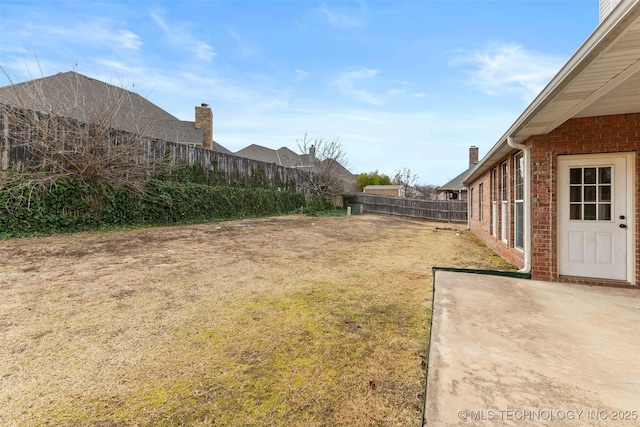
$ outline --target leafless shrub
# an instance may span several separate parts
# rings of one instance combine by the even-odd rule
[[[355,184],[355,178],[346,168],[348,161],[343,144],[337,139],[329,141],[321,138],[310,138],[306,133],[302,139],[296,141],[300,152],[308,157],[303,163],[308,173],[304,174],[304,181],[301,186],[313,194],[321,196],[333,196],[340,195],[352,190]]]
[[[28,177],[22,184],[33,188],[51,184],[62,178],[79,177],[116,186],[140,190],[149,174],[152,166],[141,152],[142,143],[146,140],[144,129],[148,124],[141,117],[135,117],[136,109],[131,105],[139,96],[120,88],[105,84],[92,91],[83,86],[84,77],[74,73],[64,73],[55,81],[55,85],[42,86],[42,79],[29,82],[10,85],[0,89],[0,153],[5,179],[10,169],[12,176]]]
[[[409,168],[405,167],[403,169],[397,170],[392,181],[395,184],[402,185],[404,186],[407,197],[414,198],[420,198],[418,197],[421,193],[417,188],[416,183],[419,177],[418,174],[414,174]]]

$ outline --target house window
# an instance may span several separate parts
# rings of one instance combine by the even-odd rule
[[[483,189],[483,184],[481,183],[478,188],[478,197],[479,205],[478,203],[479,208],[478,217],[479,217],[479,221],[483,221],[483,210],[484,206],[483,201],[484,196]]]
[[[469,210],[469,214],[472,219],[473,217],[474,198],[474,190],[473,186],[470,190],[470,194],[469,196],[470,200],[469,201],[469,206],[471,207]]]
[[[508,212],[508,166],[506,160],[501,166],[501,220],[501,237],[504,242],[507,242]]]
[[[523,154],[520,152],[514,156],[515,164],[514,197],[514,217],[514,246],[520,249],[524,249],[524,181],[525,167]]]
[[[495,167],[491,172],[491,235],[497,235],[497,210],[498,206],[497,202],[498,196],[498,171]]]

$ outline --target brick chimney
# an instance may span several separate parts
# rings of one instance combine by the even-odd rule
[[[469,149],[469,167],[471,167],[479,162],[479,150],[477,146],[471,146]]]
[[[195,127],[198,128],[203,129],[204,133],[202,143],[202,147],[206,149],[213,149],[213,115],[212,111],[209,107],[208,104],[202,103],[200,107],[196,106],[195,109]]]
[[[314,145],[311,145],[309,148],[309,164],[313,164],[312,165],[315,163],[315,156],[316,150]]]

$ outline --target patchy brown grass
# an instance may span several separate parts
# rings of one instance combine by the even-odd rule
[[[436,231],[440,224],[381,216],[367,215],[335,218],[284,217],[94,234],[86,233],[0,242],[0,425],[117,425],[324,426],[418,426],[423,403],[424,367],[430,317],[431,267],[438,266],[503,269],[510,268],[466,232]]]

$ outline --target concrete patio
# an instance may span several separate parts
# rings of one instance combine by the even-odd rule
[[[435,275],[431,346],[429,356],[424,426],[636,426],[640,425],[640,290],[562,284],[504,277],[444,271],[437,271]]]

